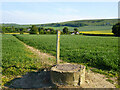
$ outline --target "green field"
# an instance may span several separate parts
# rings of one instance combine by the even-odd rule
[[[77,27],[80,32],[81,31],[101,31],[112,30],[112,26],[84,26],[82,27]],[[59,30],[63,31],[64,26],[58,27],[51,27],[47,26],[44,28],[54,28],[55,30]],[[77,28],[75,27],[68,27],[69,31],[74,31],[74,28]],[[109,33],[111,33],[110,31]]]
[[[25,73],[33,70],[37,70],[40,66],[41,68],[41,64],[40,63],[32,52],[31,52],[27,49],[26,48],[23,43],[22,43],[17,39],[13,36],[11,35],[2,35],[2,84],[4,84],[8,81],[12,79],[16,76],[25,74]]]
[[[60,54],[60,58],[65,61],[70,62],[79,63],[83,63],[88,65],[91,66],[101,69],[108,70],[114,70],[114,71],[118,70],[118,62],[119,58],[118,51],[118,38],[116,37],[106,37],[94,36],[90,36],[70,35],[61,35],[60,42],[60,50],[61,50]],[[16,37],[18,38],[25,43],[36,48],[37,49],[41,50],[41,51],[53,54],[55,57],[56,55],[56,35],[17,35]]]

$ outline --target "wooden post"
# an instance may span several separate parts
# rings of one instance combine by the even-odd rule
[[[60,60],[59,61],[60,49],[60,31],[58,29],[57,34],[57,43],[56,47],[57,51],[56,59],[56,63],[59,64]]]

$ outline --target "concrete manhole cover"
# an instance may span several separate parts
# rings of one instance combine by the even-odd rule
[[[57,85],[70,85],[77,86],[82,85],[85,81],[85,66],[77,64],[73,64],[67,63],[65,64],[57,64],[57,65],[52,67],[51,70],[51,78],[53,83]]]

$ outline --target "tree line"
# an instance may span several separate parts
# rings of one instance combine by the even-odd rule
[[[44,26],[45,28],[46,26],[52,26],[52,27],[68,26],[68,27],[82,27],[82,26],[89,26],[87,24],[84,24],[84,23],[78,23],[78,22],[69,22],[69,23],[51,23],[51,24],[42,24],[40,26]],[[39,25],[38,25],[39,26]]]
[[[52,28],[36,27],[38,26],[32,25],[32,27],[26,28],[22,28],[18,27],[20,28],[15,28],[14,26],[10,27],[7,27],[3,26],[1,31],[0,32],[0,33],[4,33],[2,34],[7,33],[18,33],[19,32],[21,34],[25,33],[36,34],[56,34],[57,32],[57,30],[55,30]],[[120,22],[118,23],[114,25],[113,25],[112,29],[112,33],[114,33],[114,35],[119,36],[120,36]],[[62,32],[60,33],[63,34],[71,34],[71,32],[69,31],[68,27],[64,27]],[[77,34],[78,30],[78,28],[74,28],[74,31],[72,33]]]
[[[52,28],[51,28],[37,27],[36,25],[32,25],[32,27],[26,28],[20,28],[22,27],[15,28],[14,26],[10,27],[7,27],[3,26],[2,28],[2,32],[0,32],[4,34],[5,33],[18,33],[22,34],[26,33],[35,34],[57,34],[57,30],[55,30]],[[62,32],[61,30],[61,34],[71,34],[71,33],[68,28],[69,27],[64,27]],[[71,32],[76,34],[78,32],[78,28],[74,28],[74,30],[75,31]]]
[[[38,28],[34,25],[32,25],[32,27],[30,31],[30,34],[38,34],[39,31],[39,34],[57,34],[57,30],[55,30],[52,28],[48,28],[40,27]],[[64,27],[62,32],[60,33],[63,34],[71,34],[71,33],[68,28],[69,27]],[[74,28],[74,29],[73,33],[77,34],[78,30],[78,28]]]
[[[5,33],[22,33],[20,34],[24,33],[28,33],[29,32],[28,29],[30,28],[24,28],[20,27],[16,28],[14,26],[10,27],[8,27],[2,26],[2,31],[0,32],[4,34]]]

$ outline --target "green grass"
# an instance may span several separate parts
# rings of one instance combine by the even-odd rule
[[[82,27],[77,27],[79,30],[80,31],[102,31],[105,30],[103,31],[108,30],[112,30],[112,26],[86,26]],[[46,28],[54,28],[55,30],[59,30],[63,31],[64,26],[58,27],[47,27],[49,26],[45,27]],[[77,28],[75,27],[68,27],[69,31],[74,31],[74,28]]]
[[[99,32],[104,33],[112,33],[112,30],[102,30]]]
[[[115,77],[113,76],[118,77],[118,73],[113,71],[114,70],[108,71],[107,71],[99,69],[93,68],[95,69],[91,69],[91,71],[102,74],[106,75],[108,77]]]
[[[79,63],[83,63],[88,65],[91,66],[104,70],[112,70],[117,71],[118,69],[118,62],[119,58],[118,53],[118,38],[116,37],[110,37],[90,36],[70,35],[61,35],[60,42],[60,58],[65,61],[70,62]],[[22,41],[29,45],[34,47],[44,52],[50,53],[56,56],[56,35],[17,35],[17,39],[18,38]]]
[[[25,73],[33,70],[37,70],[40,66],[41,68],[41,65],[39,61],[38,62],[36,56],[27,49],[26,48],[23,43],[21,43],[18,39],[11,35],[2,35],[2,83],[3,85],[7,82],[14,78],[16,76],[25,74]]]
[[[86,26],[84,27],[79,27],[79,31],[99,31],[108,30],[112,30],[112,26]]]
[[[110,79],[107,79],[105,80],[113,84],[114,82],[114,81]]]

